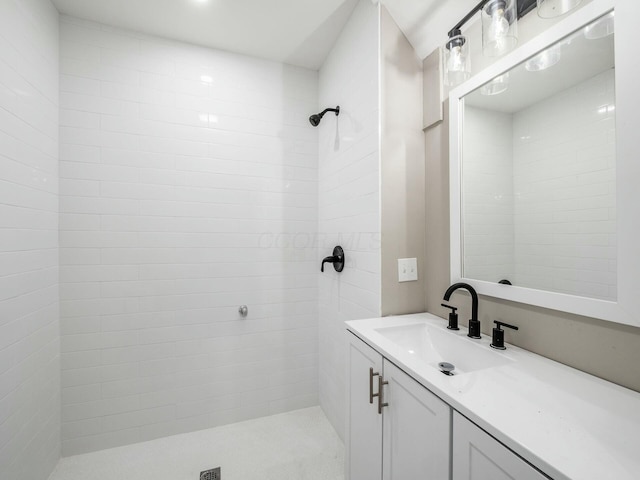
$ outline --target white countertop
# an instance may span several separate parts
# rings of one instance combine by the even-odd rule
[[[463,327],[457,333],[446,329],[447,321],[427,313],[350,321],[346,322],[347,328],[458,411],[555,480],[640,480],[640,393],[622,387],[508,344],[506,352],[489,348],[491,338],[484,335],[480,341],[466,337],[467,330]],[[461,335],[466,340],[512,360],[504,365],[447,377],[432,366],[426,364],[376,331],[377,328],[417,324],[426,323],[451,335]]]

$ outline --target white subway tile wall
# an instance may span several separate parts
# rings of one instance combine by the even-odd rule
[[[71,455],[318,404],[318,329],[317,324],[318,132],[306,120],[318,107],[318,72],[151,37],[67,17],[61,17],[60,156],[60,247],[63,455]],[[241,318],[237,307],[247,304],[249,317]]]
[[[319,271],[320,259],[331,254],[335,245],[341,245],[345,250],[346,264],[343,272],[337,273],[330,265],[320,277],[319,290],[319,306],[320,404],[339,435],[344,438],[346,394],[346,349],[344,320],[381,316],[380,221],[380,189],[378,68],[379,20],[377,7],[367,0],[361,0],[320,71],[320,108],[341,106],[339,118],[328,113],[320,124],[319,184],[320,195],[319,218],[320,247],[316,267]]]
[[[2,0],[0,4],[0,187],[0,215],[2,219],[0,241],[0,477],[4,480],[40,480],[48,477],[60,457],[60,377],[58,279],[58,82],[59,75],[58,38],[58,13],[48,0]]]
[[[464,277],[496,282],[505,279],[515,282],[514,208],[513,145],[512,114],[474,108],[467,105],[465,109],[465,122],[474,127],[465,129],[464,142],[464,158],[463,181],[465,194],[463,198],[464,226]]]
[[[615,70],[611,69],[514,115],[514,186],[516,195],[515,212],[517,219],[515,233],[516,247],[515,252],[516,278],[519,283],[559,292],[609,300],[617,299],[616,174],[615,113]]]
[[[500,113],[466,107],[464,120],[474,127],[466,129],[465,146],[465,276],[496,282],[504,278],[517,285],[608,300],[617,299],[616,175],[615,136],[615,72],[610,70],[514,114]]]

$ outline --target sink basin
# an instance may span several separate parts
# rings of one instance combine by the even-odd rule
[[[460,333],[440,329],[424,324],[413,324],[400,326],[376,328],[375,331],[411,355],[435,368],[440,370],[439,363],[446,362],[453,364],[455,368],[452,374],[461,374],[500,366],[513,362],[504,353],[493,350],[486,346],[478,344],[476,340],[471,339]]]

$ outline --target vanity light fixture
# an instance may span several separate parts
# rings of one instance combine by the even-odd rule
[[[480,88],[480,94],[487,96],[492,96],[497,95],[504,92],[508,89],[509,83],[509,72],[505,72],[505,73],[496,77],[492,80]]]
[[[563,15],[576,8],[582,3],[582,0],[537,0],[537,7],[538,15],[542,18],[554,18]]]
[[[483,47],[483,54],[488,57],[495,57],[503,55],[513,49],[517,44],[518,39],[517,32],[517,19],[516,0],[488,0],[481,10]]]
[[[470,77],[470,63],[468,39],[462,35],[460,29],[454,29],[449,34],[449,39],[445,45],[444,58],[444,73],[445,84],[452,87],[461,84]]]
[[[526,71],[535,72],[546,70],[559,62],[561,58],[561,44],[556,44],[546,49],[530,59],[525,64]]]
[[[454,87],[462,83],[470,77],[469,39],[463,35],[461,29],[476,13],[481,12],[482,25],[483,55],[489,57],[496,57],[506,54],[516,46],[518,41],[518,30],[517,21],[536,7],[541,18],[551,18],[565,14],[579,6],[583,0],[482,0],[460,21],[448,32],[448,39],[444,47],[444,84],[450,87]],[[526,63],[526,68],[530,71],[540,71],[555,65],[560,59],[561,54],[560,49],[547,49]],[[613,12],[585,29],[585,37],[592,39],[601,38],[613,33]],[[506,90],[506,82],[498,77],[483,87],[483,95],[494,95]]]
[[[591,40],[595,40],[603,38],[613,34],[614,30],[615,13],[613,11],[608,14],[604,16],[587,26],[585,28],[584,34],[587,39]]]
[[[483,52],[484,56],[495,57],[505,54],[515,47],[517,43],[517,20],[533,9],[536,4],[536,0],[482,0],[461,20],[449,31],[447,41],[444,46],[444,80],[446,85],[452,87],[456,86],[468,79],[470,74],[469,41],[467,37],[462,35],[461,28],[479,12],[482,12]]]

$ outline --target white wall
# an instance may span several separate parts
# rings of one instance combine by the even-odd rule
[[[63,454],[69,455],[313,405],[318,403],[317,260],[317,181],[318,133],[306,120],[317,108],[317,72],[150,37],[65,17],[61,20],[61,166],[60,201]],[[249,317],[240,319],[237,306],[248,304]],[[331,118],[327,117],[322,127],[330,128]]]
[[[330,265],[320,277],[319,288],[319,324],[320,404],[339,434],[344,435],[346,354],[344,320],[379,316],[381,308],[380,287],[380,219],[379,114],[379,67],[378,48],[379,42],[378,9],[368,0],[361,0],[333,48],[320,72],[319,100],[321,108],[340,105],[341,111],[339,118],[327,114],[319,127],[319,250],[315,268],[319,269],[321,259],[332,252],[334,246],[340,244],[344,248],[347,261],[343,272],[338,274]]]
[[[423,75],[422,63],[405,36],[383,5],[380,9],[380,127],[381,239],[381,313],[385,316],[425,311],[424,287],[425,273],[425,170],[424,135],[422,129],[423,111],[422,107]],[[398,278],[398,258],[416,258],[418,267],[418,281],[399,283]]]
[[[515,248],[516,284],[560,292],[610,300],[616,300],[617,237],[616,210],[615,73],[612,69],[515,114],[513,118],[513,142],[515,206]]]
[[[0,216],[1,220],[0,249],[0,477],[4,480],[35,480],[46,479],[58,460],[60,453],[60,378],[58,296],[58,13],[48,0],[0,0]]]

